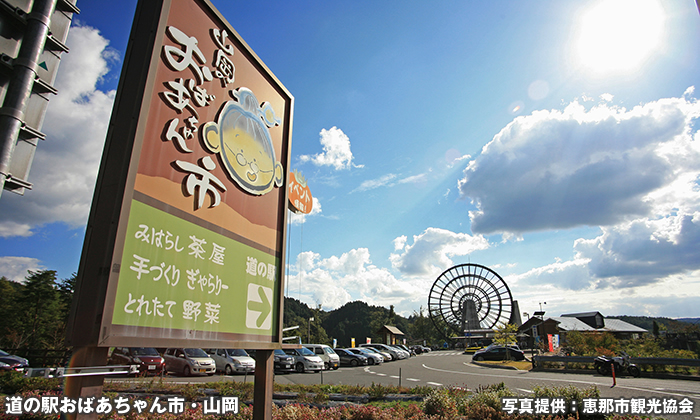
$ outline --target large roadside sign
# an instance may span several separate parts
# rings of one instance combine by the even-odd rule
[[[270,349],[280,347],[285,244],[288,170],[291,145],[293,97],[207,0],[148,0],[139,3],[117,95],[83,249],[69,337],[73,346],[227,347]]]

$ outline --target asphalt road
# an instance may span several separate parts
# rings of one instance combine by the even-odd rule
[[[601,398],[626,399],[639,398],[664,400],[673,399],[680,401],[686,398],[694,404],[692,414],[656,414],[665,418],[682,420],[689,419],[700,419],[700,381],[669,379],[635,378],[624,376],[617,379],[617,385],[612,389],[612,377],[604,377],[594,373],[584,374],[518,371],[477,366],[471,363],[471,356],[454,351],[437,351],[403,360],[385,363],[381,365],[351,368],[343,367],[337,370],[320,373],[298,373],[275,375],[275,382],[282,384],[330,384],[369,385],[373,383],[387,385],[401,385],[406,387],[423,386],[458,386],[474,390],[481,386],[503,382],[508,388],[517,392],[522,398],[532,394],[532,388],[538,386],[557,387],[571,385],[583,388],[597,385]],[[165,380],[175,382],[205,382],[225,380],[240,381],[253,381],[252,375],[200,377],[185,378],[168,376]]]

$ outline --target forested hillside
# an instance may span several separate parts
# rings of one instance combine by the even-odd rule
[[[284,327],[300,326],[299,328],[285,333],[285,336],[301,336],[302,342],[307,343],[331,344],[335,338],[339,347],[350,346],[353,337],[357,345],[366,342],[366,338],[371,338],[373,342],[384,342],[378,333],[382,326],[386,325],[395,326],[404,333],[407,344],[442,345],[446,338],[436,329],[433,323],[421,308],[407,318],[395,313],[393,306],[386,308],[378,306],[371,306],[361,301],[350,302],[337,309],[330,311],[324,311],[319,307],[312,309],[305,304],[294,298],[285,298]]]
[[[700,332],[700,326],[698,323],[700,320],[697,318],[675,319],[664,317],[630,316],[623,315],[621,316],[610,316],[606,318],[618,319],[643,328],[652,333],[657,329],[660,331],[665,331],[671,333],[677,333]],[[656,328],[654,325],[656,322]]]

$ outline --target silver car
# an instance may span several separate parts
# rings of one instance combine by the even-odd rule
[[[362,355],[367,357],[369,365],[373,365],[380,364],[384,362],[384,357],[378,353],[370,351],[368,348],[348,348],[344,349],[355,354]]]
[[[170,373],[175,373],[187,376],[196,373],[206,374],[210,376],[215,374],[216,369],[216,365],[214,360],[203,350],[199,348],[168,348],[163,355],[166,365],[166,370]]]
[[[255,371],[255,361],[244,349],[204,349],[215,362],[217,371],[222,372],[226,375],[231,375],[234,373],[250,373]]]
[[[390,354],[393,360],[398,360],[406,357],[401,357],[401,353],[396,349],[387,345],[380,343],[372,343],[368,344],[361,344],[360,347],[370,347],[375,349],[381,352],[386,352]]]

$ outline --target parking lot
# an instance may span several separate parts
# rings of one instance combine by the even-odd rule
[[[694,402],[696,407],[693,418],[698,415],[697,407],[700,402],[700,381],[675,379],[635,378],[628,376],[617,378],[617,386],[611,387],[613,378],[595,373],[535,372],[497,369],[480,366],[471,363],[472,356],[451,350],[433,352],[379,365],[355,367],[341,367],[336,370],[318,372],[275,374],[275,382],[282,384],[337,384],[369,386],[373,384],[387,385],[443,387],[456,386],[473,390],[479,387],[503,382],[508,388],[523,396],[532,395],[534,386],[557,387],[572,385],[580,388],[597,387],[602,398],[673,398],[678,399],[687,398]],[[176,383],[195,383],[225,381],[254,382],[253,375],[238,374],[232,375],[217,375],[211,376],[204,375],[188,377],[165,375],[162,381]],[[109,381],[154,381],[150,378],[110,378]],[[681,419],[682,415],[673,418]]]

